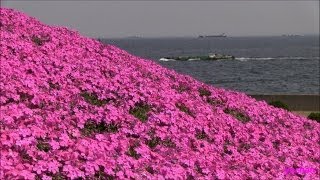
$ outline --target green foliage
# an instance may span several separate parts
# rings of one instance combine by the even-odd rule
[[[232,144],[227,140],[226,139],[223,145],[223,149],[224,153],[230,155],[234,153],[232,151],[228,149],[228,146]]]
[[[42,139],[38,139],[37,142],[37,146],[36,144],[37,149],[41,151],[48,152],[51,150],[51,146],[50,145],[46,140]]]
[[[229,131],[230,134],[232,138],[235,138],[236,134],[234,130],[231,128]]]
[[[18,92],[18,93],[20,97],[20,101],[29,101],[30,102],[34,97],[34,96],[27,93],[22,92]]]
[[[162,145],[166,146],[164,147],[175,148],[176,146],[176,144],[170,139],[165,139],[161,142],[162,144]]]
[[[146,169],[146,171],[150,173],[150,174],[154,174],[155,172],[155,171],[151,166],[147,166]]]
[[[57,83],[52,83],[50,80],[48,83],[50,88],[53,89],[55,89],[59,90],[60,89],[60,85]]]
[[[201,88],[198,89],[198,91],[201,97],[206,96],[211,96],[211,92],[210,91],[206,89],[201,87]]]
[[[146,145],[147,145],[151,148],[155,148],[156,146],[160,144],[161,140],[159,137],[152,137],[151,139],[146,141]]]
[[[199,130],[196,131],[196,133],[195,137],[200,140],[203,139],[207,138],[208,136],[203,129],[201,131]]]
[[[52,180],[67,180],[68,178],[63,174],[59,172],[57,173],[52,176]]]
[[[85,124],[83,129],[81,129],[82,134],[86,136],[89,136],[95,133],[103,133],[105,132],[110,133],[114,133],[118,132],[118,131],[120,127],[119,125],[113,122],[112,122],[108,124],[103,121],[102,121],[99,123],[97,123],[91,120],[88,120]]]
[[[174,88],[180,93],[187,91],[190,91],[190,87],[185,84],[181,84],[183,83],[179,84],[180,85]]]
[[[24,149],[20,151],[19,154],[23,162],[28,162],[28,163],[32,162],[33,158],[29,155],[25,149]]]
[[[204,174],[203,171],[203,169],[201,167],[199,162],[197,160],[195,163],[195,168],[196,172],[198,172],[200,174]]]
[[[135,139],[140,137],[140,135],[136,134],[127,134],[126,137],[132,138],[136,138]]]
[[[279,150],[280,146],[280,144],[281,144],[279,140],[275,140],[277,141],[272,142],[274,148],[278,150]]]
[[[33,35],[31,39],[32,39],[32,40],[36,45],[41,46],[45,43],[40,37]]]
[[[221,100],[210,98],[208,98],[207,100],[207,104],[208,103],[213,106],[221,105],[225,105],[224,104]]]
[[[99,100],[98,96],[94,93],[83,92],[82,94],[81,92],[81,95],[87,103],[97,106],[103,106],[109,102],[109,100]]]
[[[103,166],[99,166],[99,170],[95,172],[94,177],[93,179],[96,180],[114,180],[115,178],[114,176],[106,174],[104,171],[104,167]]]
[[[224,110],[225,113],[230,115],[239,120],[240,122],[245,123],[249,122],[250,120],[250,118],[248,116],[241,112],[237,110],[233,109],[228,109],[228,108]]]
[[[38,35],[33,35],[31,38],[32,42],[36,44],[37,46],[41,46],[45,44],[45,43],[50,41],[50,39],[51,39],[49,35],[44,35],[38,36],[40,35],[36,36]]]
[[[68,179],[66,175],[64,175],[61,171],[62,171],[59,167],[60,171],[58,172],[54,174],[51,172],[46,172],[45,175],[49,176],[53,179],[51,180],[66,180]],[[43,179],[42,176],[43,175],[36,175],[35,178],[35,180],[41,180]]]
[[[106,129],[106,133],[107,132],[115,133],[118,132],[119,126],[119,125],[112,122],[113,123],[108,124]]]
[[[132,144],[129,148],[129,149],[126,154],[129,156],[133,157],[135,159],[139,159],[141,156],[141,154],[137,153],[137,152],[134,148],[137,146],[132,146]]]
[[[139,102],[141,103],[136,103],[134,108],[131,108],[129,112],[129,113],[143,122],[146,122],[148,118],[148,113],[151,109],[151,107],[147,104],[143,103]]]
[[[308,117],[309,119],[314,120],[319,123],[320,123],[320,112],[313,112],[309,114]]]
[[[33,69],[29,69],[25,72],[28,74],[33,74],[35,73],[31,70]]]
[[[193,176],[190,174],[188,174],[186,180],[195,180],[194,176]]]
[[[82,134],[86,136],[89,136],[94,133],[97,132],[97,127],[96,127],[97,125],[92,121],[87,121],[85,124],[83,129],[81,129]]]
[[[241,143],[240,144],[237,150],[239,151],[237,152],[243,152],[243,151],[247,152],[251,147],[250,144],[244,143],[243,142]]]
[[[175,104],[178,109],[183,112],[193,117],[194,117],[194,115],[188,107],[183,103],[177,103]]]
[[[271,105],[275,107],[284,109],[289,111],[289,109],[288,105],[284,103],[281,101],[273,101],[268,104]]]

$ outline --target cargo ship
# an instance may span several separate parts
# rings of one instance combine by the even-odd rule
[[[197,37],[199,38],[223,38],[227,37],[224,32],[223,34],[217,35],[201,35]]]

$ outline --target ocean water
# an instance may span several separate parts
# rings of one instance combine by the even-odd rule
[[[112,39],[101,39],[105,43],[115,45],[137,56],[155,61],[164,66],[176,70],[177,72],[190,75],[203,82],[216,86],[252,94],[319,94],[320,90],[319,53],[319,36],[313,36],[285,37],[280,36],[278,37],[238,37],[216,38],[134,38]],[[236,60],[202,61],[159,61],[160,58],[168,56],[177,56],[208,55],[208,53],[217,53],[236,56]]]

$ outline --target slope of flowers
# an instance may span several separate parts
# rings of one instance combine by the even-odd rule
[[[111,45],[105,45],[62,27],[52,27],[44,25],[35,19],[13,10],[2,8],[0,25],[1,31],[1,65],[0,96],[1,112],[0,121],[1,139],[0,179],[190,179],[314,179],[319,176],[320,154],[319,123],[295,115],[287,111],[272,107],[263,102],[259,102],[244,94],[206,85],[188,76],[176,73],[148,60],[141,59]],[[308,168],[312,170],[307,172],[285,172],[286,168]]]

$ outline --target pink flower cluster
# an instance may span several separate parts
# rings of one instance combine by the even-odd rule
[[[190,179],[314,179],[319,176],[320,154],[320,125],[316,122],[270,106],[265,102],[256,100],[242,93],[216,88],[202,83],[190,77],[162,67],[154,62],[136,57],[111,45],[104,45],[95,40],[84,37],[78,33],[61,27],[52,27],[42,24],[35,19],[14,10],[1,8],[1,44],[0,102],[1,106],[0,125],[1,134],[0,139],[0,179]],[[315,173],[286,174],[284,169],[306,167],[316,169]]]

